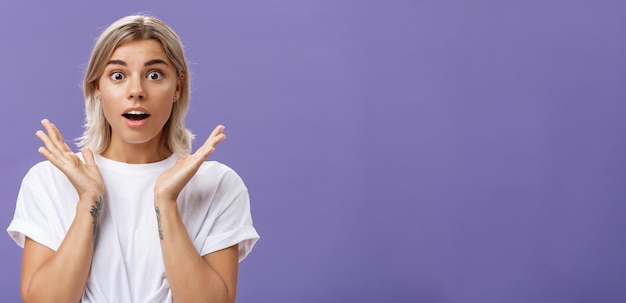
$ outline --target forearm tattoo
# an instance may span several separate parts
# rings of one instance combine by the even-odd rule
[[[157,218],[158,228],[159,236],[160,240],[163,240],[163,232],[161,228],[160,211],[158,207],[155,207],[156,216]]]
[[[91,209],[90,213],[92,217],[93,221],[93,227],[94,235],[97,229],[97,226],[99,215],[101,211],[102,207],[102,197],[99,197],[99,200],[95,202]]]

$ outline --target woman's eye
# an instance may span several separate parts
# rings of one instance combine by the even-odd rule
[[[111,74],[110,78],[113,80],[119,81],[120,80],[124,79],[124,75],[120,72],[115,72]]]
[[[156,71],[151,71],[153,72],[148,73],[148,78],[151,80],[157,80],[162,78],[163,77],[161,73]]]

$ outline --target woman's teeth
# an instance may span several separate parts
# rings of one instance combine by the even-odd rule
[[[146,118],[150,116],[149,114],[144,113],[140,111],[130,111],[128,112],[123,114],[124,117],[131,120],[141,120]]]

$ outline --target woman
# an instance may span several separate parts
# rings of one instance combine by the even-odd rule
[[[38,150],[47,160],[33,166],[22,181],[14,217],[8,229],[9,234],[23,249],[21,292],[24,302],[234,302],[237,284],[238,263],[249,253],[259,237],[252,224],[247,189],[238,175],[225,165],[206,159],[225,138],[223,125],[217,126],[196,153],[190,154],[192,135],[183,124],[189,101],[189,72],[180,39],[165,23],[151,16],[128,16],[117,21],[104,30],[95,45],[85,75],[83,86],[86,105],[85,131],[79,142],[81,153],[73,153],[54,124],[45,119],[41,122],[45,131],[35,133],[44,144]]]

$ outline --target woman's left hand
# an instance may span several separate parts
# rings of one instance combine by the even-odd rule
[[[184,187],[195,174],[201,165],[214,150],[216,145],[221,142],[226,138],[224,131],[225,127],[219,124],[212,132],[203,145],[193,154],[179,158],[175,165],[160,175],[157,180],[155,186],[155,203],[158,201],[175,201]]]

